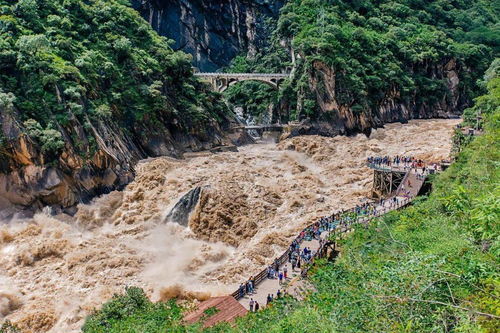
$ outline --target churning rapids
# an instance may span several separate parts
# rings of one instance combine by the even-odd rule
[[[286,249],[288,243],[303,227],[320,217],[339,209],[352,207],[368,194],[371,188],[372,173],[364,164],[368,156],[406,154],[432,161],[438,161],[449,156],[453,129],[458,120],[419,120],[404,124],[390,124],[384,129],[374,130],[369,139],[365,136],[328,138],[314,136],[296,137],[277,144],[259,144],[240,148],[240,152],[229,152],[181,160],[158,158],[144,161],[137,166],[137,177],[124,191],[111,193],[96,199],[89,205],[81,205],[75,218],[38,213],[33,219],[10,222],[0,228],[0,320],[7,318],[28,332],[78,332],[86,315],[116,293],[123,292],[125,286],[141,286],[155,301],[176,296],[200,298],[232,292],[239,283],[260,270]],[[183,195],[197,187],[202,187],[198,202],[190,216],[188,227],[169,221],[167,214]]]

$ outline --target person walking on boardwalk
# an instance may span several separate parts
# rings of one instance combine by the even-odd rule
[[[280,289],[278,289],[277,293],[277,297],[278,299],[282,297],[281,296],[282,294]]]
[[[285,281],[287,278],[287,274],[288,270],[286,264],[283,270],[284,277]]]
[[[252,278],[251,276],[247,283],[248,287],[248,294],[253,294],[253,283]]]
[[[255,300],[254,311],[254,312],[258,312],[260,307],[259,303],[256,301]]]
[[[254,311],[254,307],[255,301],[253,299],[252,297],[249,303],[249,308],[251,313],[252,312]]]
[[[283,274],[280,270],[278,277],[279,277],[279,283],[281,286],[283,279]]]
[[[295,268],[297,264],[297,260],[294,258],[291,263],[292,265],[292,272],[295,271]]]
[[[268,293],[266,305],[269,305],[272,301],[273,299],[270,293],[269,295]]]
[[[240,298],[244,297],[245,292],[245,288],[243,284],[240,284],[239,291]]]

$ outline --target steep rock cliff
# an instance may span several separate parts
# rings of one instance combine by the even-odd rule
[[[384,123],[399,122],[405,122],[412,119],[442,118],[457,117],[470,105],[470,100],[464,92],[464,86],[460,87],[460,73],[465,70],[458,65],[456,59],[449,59],[437,64],[425,64],[418,70],[426,72],[428,77],[446,82],[444,91],[435,91],[434,102],[423,102],[416,92],[410,97],[402,97],[400,91],[394,87],[385,93],[385,94],[373,108],[357,111],[350,105],[342,104],[337,97],[338,89],[335,70],[320,61],[314,61],[309,78],[309,88],[314,96],[319,108],[318,113],[314,115],[314,119],[303,122],[302,126],[295,129],[292,135],[307,134],[316,134],[330,136],[352,134],[361,132],[369,134],[372,128],[382,127]]]
[[[189,55],[182,52],[176,52],[145,22],[135,10],[119,0],[99,0],[88,2],[56,0],[23,1],[15,2],[0,0],[0,210],[4,210],[0,217],[11,215],[20,208],[32,211],[49,205],[55,210],[68,209],[70,213],[76,203],[127,184],[134,176],[134,165],[142,158],[165,155],[178,156],[185,152],[215,148],[225,141],[223,130],[230,120],[225,106],[219,97],[193,76]]]
[[[233,105],[260,112],[256,118],[267,112],[258,106],[274,104],[273,118],[286,122],[290,120],[304,120],[303,125],[295,130],[296,134],[316,134],[329,135],[365,133],[386,123],[419,118],[451,117],[461,114],[481,89],[476,82],[498,50],[498,20],[491,2],[435,2],[430,6],[421,1],[396,0],[366,1],[334,1],[311,0],[307,1],[288,1],[281,10],[270,47],[253,58],[238,58],[231,70],[280,72],[292,64],[291,78],[281,84],[279,92],[254,89],[249,85],[242,88],[235,86],[225,91]]]
[[[26,133],[26,129],[20,124],[18,112],[9,112],[0,107],[0,136],[4,139],[0,151],[0,218],[10,217],[15,213],[22,212],[28,214],[49,205],[53,212],[63,211],[73,213],[75,204],[89,200],[93,197],[123,187],[134,178],[134,167],[140,159],[157,156],[181,156],[182,152],[202,150],[229,143],[216,122],[207,131],[189,133],[174,126],[159,125],[155,128],[147,128],[138,124],[132,131],[127,131],[110,122],[98,121],[85,128],[75,119],[67,126],[58,128],[65,141],[64,148],[55,161],[49,152],[44,152],[38,143]],[[96,141],[95,147],[89,141]]]
[[[268,33],[266,23],[266,18],[276,18],[285,1],[253,0],[222,0],[218,1],[202,0],[132,0],[133,5],[158,33],[174,40],[173,49],[182,50],[193,55],[193,62],[195,66],[204,71],[214,71],[228,64],[237,55],[243,52],[253,55],[266,44]]]

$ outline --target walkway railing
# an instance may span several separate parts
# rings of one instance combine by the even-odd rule
[[[405,207],[411,203],[412,199],[406,198],[398,202],[396,206],[388,209],[384,208],[371,216],[365,217],[360,217],[356,219],[356,222],[347,223],[347,224],[340,225],[340,230],[335,229],[328,232],[326,238],[327,240],[332,234],[337,235],[347,233],[355,228],[355,226],[362,224],[366,225],[372,220],[388,213],[389,212],[401,209],[401,208]],[[302,277],[306,277],[310,268],[313,267],[314,260],[322,257],[327,243],[322,243],[318,249],[311,258],[310,265],[307,265],[301,272]]]
[[[372,203],[365,208],[356,207],[332,214],[331,216],[322,218],[318,221],[304,228],[281,256],[274,261],[273,265],[281,266],[288,260],[292,243],[296,242],[300,245],[305,238],[310,236],[310,234],[316,228],[324,228],[327,224],[327,238],[331,236],[332,232],[336,234],[342,234],[351,231],[356,225],[367,224],[372,220],[381,216],[391,211],[398,210],[410,204],[416,195],[399,200],[397,198],[401,186],[410,175],[412,169],[411,165],[401,164],[389,166],[375,163],[367,163],[368,167],[378,170],[387,171],[397,171],[406,172],[405,176],[400,186],[394,196],[388,199],[382,200],[376,203]],[[327,243],[322,243],[318,249],[311,258],[301,274],[306,275],[315,259],[321,256]],[[260,283],[266,279],[268,274],[268,267],[267,267],[253,277],[253,288],[257,287]],[[238,300],[246,295],[246,291],[242,293],[239,287],[231,296]],[[436,165],[436,169],[432,170],[427,169],[421,176],[425,178],[426,174],[433,173],[439,170],[442,170],[441,166]],[[386,202],[390,202],[396,198],[396,203],[389,207],[385,207],[382,203]],[[324,222],[332,219],[332,223]],[[423,187],[423,181],[418,185]],[[429,164],[422,163],[423,167]]]
[[[402,200],[398,200],[396,204],[392,207],[385,207],[383,205],[381,210],[377,210],[378,205],[370,206],[374,209],[372,214],[366,215],[369,213],[360,213],[358,208],[353,208],[341,211],[341,212],[332,214],[331,216],[321,219],[304,228],[294,240],[299,244],[316,228],[323,228],[328,227],[327,232],[327,238],[333,233],[339,234],[346,233],[353,229],[355,225],[364,224],[368,224],[372,219],[377,218],[391,211],[399,209],[406,206],[411,202],[413,198],[406,198]],[[268,267],[267,267],[253,277],[253,288],[257,287],[261,282],[267,278],[268,272]],[[288,259],[292,242],[286,251],[278,258],[274,261],[272,265],[282,266]],[[309,262],[312,264],[314,260],[320,256],[323,251],[324,244],[322,244],[318,250],[314,254]],[[231,294],[237,301],[246,294],[246,291],[242,293],[239,287],[236,291]],[[301,274],[306,274],[310,267],[311,266],[307,266],[303,269]],[[328,220],[334,218],[331,223],[320,221],[324,219]],[[355,219],[350,218],[355,214]],[[386,202],[391,200],[387,199]]]

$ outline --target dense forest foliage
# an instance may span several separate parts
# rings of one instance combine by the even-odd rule
[[[282,10],[272,38],[273,42],[266,51],[254,58],[238,57],[228,70],[270,72],[293,70],[294,77],[277,92],[269,90],[266,96],[253,97],[261,91],[260,85],[245,84],[244,88],[236,86],[229,88],[226,94],[234,105],[246,105],[250,113],[262,112],[262,99],[278,108],[287,108],[283,120],[305,117],[317,118],[323,116],[317,102],[317,98],[310,88],[311,74],[314,62],[320,62],[333,70],[335,74],[329,79],[335,81],[336,103],[358,113],[362,112],[373,113],[390,92],[396,91],[397,102],[403,103],[408,102],[416,109],[432,105],[448,93],[447,82],[438,73],[451,59],[455,59],[460,73],[460,92],[464,100],[471,100],[480,91],[475,82],[488,66],[500,49],[500,26],[498,18],[500,11],[500,1],[496,0],[376,0],[356,0],[352,1],[334,0],[290,0]],[[289,53],[294,53],[293,64]],[[283,45],[291,51],[285,52]]]
[[[335,262],[322,261],[312,270],[311,277],[315,290],[302,303],[286,297],[278,300],[270,307],[237,320],[236,326],[224,324],[205,330],[209,332],[466,332],[498,332],[500,328],[500,278],[499,274],[500,242],[500,171],[500,60],[495,60],[482,83],[489,90],[487,94],[476,99],[476,104],[467,114],[482,114],[485,132],[462,148],[453,166],[432,180],[434,189],[431,195],[420,199],[407,209],[393,212],[375,221],[367,228],[359,228],[347,239],[341,240],[342,256]],[[153,304],[138,289],[130,288],[125,295],[116,297],[88,319],[83,332],[130,332],[134,331],[161,332],[165,331],[188,332],[201,331],[199,326],[184,327],[181,322],[182,310],[174,302]]]
[[[59,129],[79,123],[88,131],[94,121],[112,121],[127,132],[147,127],[151,131],[163,126],[171,126],[187,131],[195,128],[200,132],[209,127],[213,119],[220,120],[223,115],[223,105],[192,76],[191,57],[181,52],[174,52],[165,38],[158,36],[130,5],[127,0],[22,0],[16,1],[0,0],[0,109],[15,112],[26,133],[41,146],[43,151],[57,153],[64,145]],[[94,140],[89,133],[89,141]]]

